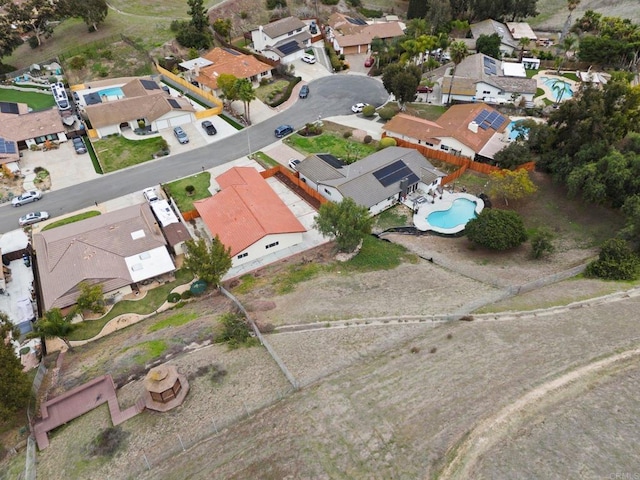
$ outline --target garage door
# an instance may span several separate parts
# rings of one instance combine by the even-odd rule
[[[191,116],[187,114],[188,115],[183,115],[174,117],[170,119],[169,120],[170,126],[177,126],[186,124],[191,122]]]
[[[156,126],[157,130],[160,130],[169,128],[169,124],[168,120],[159,120],[156,122]]]

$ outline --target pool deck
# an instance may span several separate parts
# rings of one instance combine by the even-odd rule
[[[431,197],[427,194],[422,197],[427,200],[423,203],[415,205],[419,208],[413,217],[414,224],[418,230],[425,231],[432,231],[443,234],[455,234],[464,230],[465,226],[464,224],[449,229],[441,228],[431,225],[427,220],[428,215],[437,211],[444,211],[450,209],[455,200],[463,198],[476,203],[475,213],[478,214],[484,209],[484,204],[483,200],[471,194],[459,192],[451,192],[445,189],[440,196]],[[414,199],[410,199],[405,202],[412,209]]]
[[[537,87],[543,90],[545,94],[535,98],[534,100],[536,104],[544,106],[545,102],[542,100],[545,98],[554,103],[556,103],[556,98],[554,93],[550,87],[545,84],[543,79],[561,80],[569,84],[573,92],[576,92],[579,87],[577,82],[557,74],[555,72],[548,70],[542,70],[532,77],[537,83]],[[560,100],[560,102],[567,100],[567,99]]]

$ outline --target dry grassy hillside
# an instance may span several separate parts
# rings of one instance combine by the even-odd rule
[[[628,18],[635,22],[640,22],[640,11],[638,0],[582,0],[580,4],[572,14],[574,20],[583,15],[586,10],[593,10],[607,16]],[[540,14],[529,22],[534,28],[544,30],[561,30],[568,15],[567,4],[566,0],[538,0],[538,10]]]

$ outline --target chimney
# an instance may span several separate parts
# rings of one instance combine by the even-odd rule
[[[478,124],[474,121],[473,121],[468,124],[468,129],[474,133],[478,133]]]

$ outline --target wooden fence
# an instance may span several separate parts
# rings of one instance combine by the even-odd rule
[[[280,173],[287,177],[295,186],[305,192],[307,195],[316,200],[321,204],[323,204],[329,201],[318,192],[310,187],[304,182],[293,172],[281,165],[278,165],[267,170],[260,172],[261,176],[266,179]]]
[[[193,85],[188,81],[178,76],[156,64],[155,67],[159,73],[170,81],[183,87],[185,92],[201,98],[215,106],[203,112],[207,114],[200,112],[195,113],[197,118],[202,118],[220,114],[223,110],[223,103],[218,97]]]
[[[405,140],[399,139],[395,137],[390,137],[395,139],[398,146],[415,149],[428,159],[433,159],[461,167],[451,174],[443,178],[442,183],[444,185],[458,178],[464,174],[467,169],[483,174],[488,175],[493,172],[502,170],[500,167],[475,161],[467,157],[453,155],[446,152],[432,149],[423,145],[418,145]],[[529,162],[520,166],[519,169],[524,169],[532,172],[535,168],[535,162]]]

